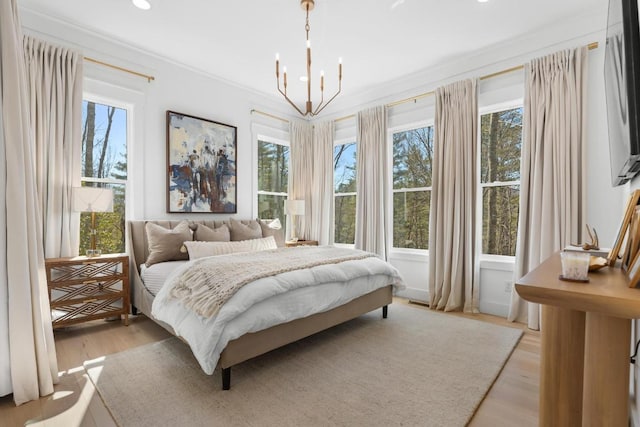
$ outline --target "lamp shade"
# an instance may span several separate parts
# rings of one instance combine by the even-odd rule
[[[285,200],[284,205],[285,213],[288,215],[305,215],[305,200]]]
[[[72,209],[77,212],[113,212],[113,190],[106,188],[84,187],[74,187],[72,190]]]

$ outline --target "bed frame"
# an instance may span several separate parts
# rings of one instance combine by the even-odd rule
[[[221,354],[218,364],[222,373],[222,390],[229,390],[231,381],[231,367],[247,360],[357,317],[378,308],[382,308],[382,317],[387,318],[387,307],[392,301],[392,286],[390,285],[367,294],[331,310],[288,322],[254,333],[249,333],[229,342]],[[151,316],[151,308],[154,297],[145,287],[140,276],[140,265],[146,261],[148,254],[148,243],[146,237],[145,226],[146,222],[152,222],[171,230],[182,221],[159,221],[129,221],[129,228],[128,251],[131,263],[130,274],[132,314],[137,314],[138,310],[175,335],[171,326],[155,319]],[[210,227],[219,226],[223,221],[190,221],[194,226],[199,223]]]

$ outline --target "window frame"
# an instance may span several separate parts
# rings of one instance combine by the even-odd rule
[[[133,219],[141,217],[140,213],[144,211],[144,200],[140,197],[133,197],[134,194],[144,194],[144,177],[142,168],[132,168],[131,165],[136,164],[138,150],[144,153],[144,148],[135,149],[135,141],[144,141],[144,124],[142,120],[144,116],[144,96],[141,92],[90,78],[85,76],[83,84],[82,102],[87,101],[115,107],[126,111],[126,144],[127,166],[127,179],[83,177],[81,168],[82,156],[79,160],[80,164],[78,174],[78,185],[85,183],[98,183],[120,185],[124,185],[125,195],[125,219],[124,240],[125,253],[129,245],[129,237],[128,222]]]
[[[332,187],[334,206],[334,215],[333,222],[331,225],[331,234],[333,237],[335,247],[349,248],[353,249],[355,246],[355,236],[353,244],[335,242],[335,224],[336,220],[335,211],[335,205],[336,197],[355,196],[356,198],[356,207],[357,205],[357,191],[344,193],[336,193],[335,188],[335,169],[332,168]],[[355,144],[356,150],[356,181],[357,179],[357,158],[358,142],[356,136],[337,139],[334,139],[333,144],[332,163],[336,162],[333,156],[333,153],[335,153],[335,149],[338,145]],[[357,218],[357,211],[355,215]]]
[[[256,133],[254,140],[254,150],[253,148],[254,158],[253,166],[254,174],[254,186],[255,190],[253,200],[254,206],[253,213],[255,218],[260,218],[259,203],[259,195],[278,196],[288,199],[289,179],[287,182],[287,193],[261,190],[258,187],[259,183],[258,174],[258,150],[260,142],[275,144],[285,146],[289,148],[289,158],[287,167],[290,175],[291,167],[291,157],[290,152],[291,150],[290,141],[280,138],[269,136],[262,133]],[[290,230],[289,221],[288,216],[285,220],[286,223],[282,225],[286,231]]]
[[[431,119],[414,122],[387,128],[387,150],[388,168],[389,172],[388,177],[388,187],[390,190],[390,202],[387,208],[387,215],[390,220],[387,235],[388,241],[391,242],[390,251],[392,253],[407,255],[417,255],[421,257],[429,254],[429,249],[407,248],[397,247],[393,246],[394,239],[393,228],[393,198],[396,193],[402,193],[424,191],[429,191],[431,196],[432,186],[426,187],[405,188],[397,189],[393,189],[393,134],[433,126],[435,132],[435,118],[429,118]]]
[[[519,108],[523,108],[523,131],[524,129],[524,98],[517,98],[512,100],[483,106],[478,109],[477,126],[477,172],[478,190],[476,203],[477,245],[480,261],[489,262],[496,264],[502,264],[506,263],[511,264],[515,262],[515,256],[494,254],[486,254],[482,252],[483,240],[483,192],[484,188],[493,187],[508,187],[517,185],[520,190],[521,184],[521,180],[507,181],[497,181],[490,183],[481,183],[481,161],[482,138],[481,120],[482,116],[496,112]],[[522,170],[522,149],[520,154],[521,162],[520,167]]]

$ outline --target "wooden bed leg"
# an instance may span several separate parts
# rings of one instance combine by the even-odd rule
[[[382,315],[384,319],[386,319],[388,315],[388,306],[386,305],[382,307]]]
[[[227,368],[222,368],[221,372],[222,374],[222,389],[225,390],[230,390],[231,371],[231,367]]]

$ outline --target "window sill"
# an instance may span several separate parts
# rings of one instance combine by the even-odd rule
[[[514,271],[515,265],[515,257],[508,256],[492,255],[480,255],[480,269],[486,269],[504,271]]]

